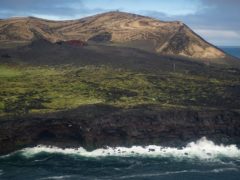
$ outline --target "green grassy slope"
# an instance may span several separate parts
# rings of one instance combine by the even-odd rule
[[[18,115],[23,114],[41,112],[39,113],[51,112],[75,108],[83,105],[101,103],[126,108],[124,107],[134,106],[142,104],[153,104],[158,105],[163,108],[193,108],[198,109],[205,108],[236,109],[240,107],[240,99],[239,95],[240,83],[239,76],[234,72],[218,72],[215,70],[206,75],[195,73],[190,74],[182,72],[167,72],[157,73],[133,71],[109,66],[79,66],[61,65],[52,67],[48,66],[18,66],[0,65],[0,115],[13,114]]]

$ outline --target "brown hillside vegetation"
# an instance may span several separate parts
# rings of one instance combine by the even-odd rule
[[[225,58],[226,54],[217,48],[213,46],[194,33],[191,29],[181,22],[166,22],[151,18],[138,15],[120,12],[110,12],[77,20],[65,21],[50,21],[31,17],[23,18],[15,18],[4,20],[0,20],[0,44],[2,45],[17,43],[29,43],[36,39],[42,38],[52,42],[75,40],[89,41],[97,43],[106,43],[119,46],[131,47],[159,53],[159,54],[178,55],[196,58]]]

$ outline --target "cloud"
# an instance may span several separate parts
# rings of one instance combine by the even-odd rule
[[[165,14],[164,16],[161,12],[155,11],[145,11],[146,13],[144,14],[159,18],[165,18],[168,20],[180,20],[193,27],[198,28],[202,28],[211,27],[211,29],[230,29],[228,30],[235,29],[240,29],[240,12],[239,14],[240,1],[238,0],[200,0],[198,11],[194,13],[186,15],[168,16]]]
[[[174,20],[179,20],[184,22],[207,40],[214,44],[235,44],[240,45],[240,39],[239,35],[240,27],[240,12],[239,14],[240,0],[199,0],[198,9],[195,13],[184,15],[170,16],[158,11],[142,11],[143,14],[160,19],[173,21]]]
[[[219,30],[203,29],[196,29],[195,32],[197,32],[199,34],[203,34],[209,37],[214,38],[218,37],[225,38],[240,38],[240,36],[237,32],[228,30]]]
[[[47,17],[51,19],[69,19],[78,18],[83,16],[90,15],[101,12],[105,11],[104,10],[96,8],[92,9],[85,7],[85,6],[82,0],[29,0],[1,0],[0,3],[0,16],[3,18],[14,16],[30,16]]]
[[[211,42],[214,42],[214,44],[219,45],[234,45],[238,46],[240,41],[240,32],[238,31],[228,30],[224,30],[206,29],[195,29],[195,32],[206,39]]]
[[[52,1],[47,0],[43,0],[39,1],[35,0],[1,0],[1,7],[4,8],[24,9],[33,8],[40,8],[38,9],[49,7],[58,7],[60,4],[62,7],[66,6],[64,7],[74,4],[83,5],[82,1],[80,0],[67,0],[69,1],[63,0],[50,0]]]
[[[202,10],[191,16],[185,18],[192,23],[197,22],[195,23],[201,22],[202,26],[206,26],[210,27],[217,29],[221,28],[222,29],[240,29],[240,22],[239,24],[240,18],[239,9],[240,5],[240,1],[238,0],[201,0],[201,6],[204,7]]]

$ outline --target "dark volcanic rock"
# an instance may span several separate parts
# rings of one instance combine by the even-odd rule
[[[89,39],[88,40],[88,41],[99,42],[109,42],[110,41],[112,37],[111,33],[105,32],[103,33],[101,33],[92,37]]]
[[[129,109],[121,109],[109,106],[101,105],[88,105],[90,106],[81,107],[77,109],[68,111],[43,115],[37,115],[19,118],[5,118],[0,121],[0,154],[5,154],[24,147],[33,146],[39,144],[53,145],[61,147],[77,147],[82,146],[88,149],[92,149],[100,147],[109,146],[147,145],[152,144],[172,146],[179,146],[198,139],[205,136],[217,143],[221,143],[226,144],[235,143],[239,144],[240,140],[240,120],[240,113],[227,111],[199,111],[177,110],[164,110],[154,107],[148,107],[142,106]]]
[[[61,45],[66,44],[71,46],[80,47],[87,46],[87,43],[85,41],[77,40],[71,40],[67,41],[60,41],[56,42],[56,44]]]
[[[11,56],[9,54],[5,53],[6,54],[2,54],[1,57],[4,58],[11,58]]]

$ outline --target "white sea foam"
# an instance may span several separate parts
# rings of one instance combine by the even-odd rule
[[[117,156],[121,156],[125,157],[132,156],[138,156],[159,157],[163,157],[186,158],[212,159],[220,157],[225,157],[237,159],[240,159],[240,149],[238,149],[236,145],[231,145],[227,146],[221,145],[217,145],[204,137],[197,141],[198,142],[193,142],[189,143],[186,147],[178,148],[169,147],[165,147],[153,145],[143,147],[141,146],[133,146],[128,148],[126,147],[119,147],[113,148],[109,147],[100,149],[97,149],[93,151],[87,151],[83,148],[74,149],[70,148],[63,149],[59,148],[40,145],[32,148],[26,148],[22,150],[18,151],[19,152],[26,157],[32,157],[35,155],[43,152],[48,153],[56,153],[73,155],[77,155],[87,157],[96,157]]]
[[[69,179],[73,177],[70,175],[65,175],[63,176],[52,176],[38,179],[41,180],[54,180],[65,179]]]

